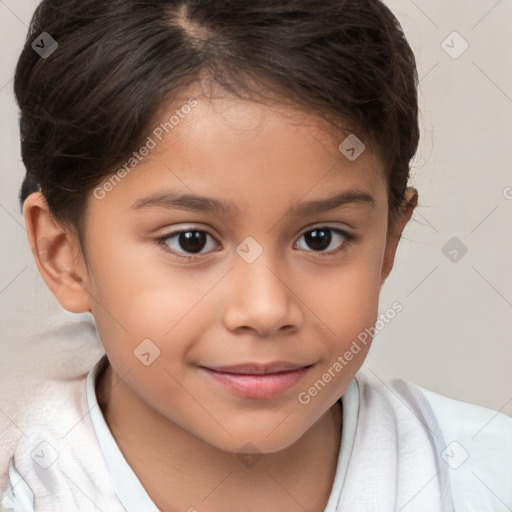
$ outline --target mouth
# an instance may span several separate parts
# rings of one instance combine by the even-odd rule
[[[207,367],[199,367],[207,375],[209,379],[227,390],[243,397],[265,399],[276,397],[291,389],[301,380],[304,375],[313,365],[301,365],[290,363],[279,362],[271,364],[263,365],[251,363],[242,364],[233,366],[209,368]]]

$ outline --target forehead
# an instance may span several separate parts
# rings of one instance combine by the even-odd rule
[[[328,160],[340,160],[341,153],[339,147],[347,137],[358,139],[351,131],[349,122],[340,123],[339,129],[316,113],[303,111],[293,104],[263,104],[226,96],[210,98],[200,95],[196,98],[197,104],[192,111],[181,119],[173,136],[168,138],[169,149],[173,144],[179,145],[181,150],[186,148],[198,157],[207,153],[206,148],[212,153],[219,149],[228,150],[234,159],[243,151],[243,158],[256,157],[262,161],[268,161],[273,159],[277,162],[286,159],[293,161],[303,160],[305,164],[312,159],[321,162]],[[369,149],[368,142],[364,140],[365,148],[363,160],[377,170],[379,163]],[[160,115],[162,123],[172,115],[172,109]]]
[[[369,148],[355,147],[359,154],[355,159],[347,158],[352,154],[345,151],[355,135],[336,129],[322,118],[287,106],[268,105],[231,98],[207,98],[199,94],[195,98],[194,108],[182,109],[190,95],[160,111],[154,130],[150,134],[155,146],[150,152],[109,196],[111,200],[119,199],[128,207],[141,202],[141,198],[167,191],[178,191],[192,195],[215,196],[223,201],[229,211],[239,214],[244,205],[295,203],[301,198],[311,199],[353,189],[375,196],[377,205],[386,194],[381,164]]]

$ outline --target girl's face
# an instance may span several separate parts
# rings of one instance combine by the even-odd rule
[[[132,395],[145,403],[160,421],[173,423],[215,447],[234,453],[249,442],[264,453],[283,449],[295,442],[339,399],[365,359],[370,344],[357,341],[359,335],[376,322],[380,288],[391,268],[399,232],[388,236],[387,188],[379,164],[368,148],[353,160],[360,148],[337,148],[347,136],[335,137],[319,121],[304,114],[292,116],[290,111],[230,99],[204,100],[198,97],[192,109],[184,107],[166,130],[156,125],[145,148],[135,157],[139,163],[90,194],[86,219],[86,243],[89,267],[83,265],[81,273],[91,309],[112,368]],[[232,375],[217,371],[222,367],[248,365],[267,366],[277,362],[302,371],[264,377]],[[175,109],[163,115],[162,124],[169,121]],[[251,372],[247,368],[230,370],[236,374]]]

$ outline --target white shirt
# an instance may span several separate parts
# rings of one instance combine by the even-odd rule
[[[106,465],[110,478],[110,484],[122,510],[129,512],[160,512],[153,502],[122,454],[105,420],[97,401],[95,388],[96,380],[104,370],[109,360],[104,355],[94,366],[88,374],[85,380],[85,397],[92,427],[94,431],[94,438],[90,441],[96,443],[103,460],[97,463]],[[343,428],[334,481],[330,498],[325,512],[335,512],[349,460],[356,428],[358,404],[358,394],[356,382],[352,382],[340,401],[343,411]],[[22,477],[15,467],[13,458],[11,458],[8,470],[9,481],[0,506],[0,511],[32,512],[37,509],[34,493],[28,484]],[[88,509],[76,508],[77,504],[70,502],[65,512],[77,510],[93,510],[94,507]],[[79,409],[84,410],[85,405]]]
[[[495,411],[448,398],[402,380],[396,380],[390,385],[372,382],[360,371],[342,397],[343,427],[334,482],[325,512],[506,512],[512,510],[512,419]],[[83,379],[61,383],[51,383],[43,393],[47,398],[29,419],[33,429],[19,443],[9,465],[7,486],[3,493],[0,509],[21,512],[67,512],[101,510],[111,512],[158,512],[157,508],[124,458],[107,425],[96,400],[95,381],[108,362],[105,355]]]

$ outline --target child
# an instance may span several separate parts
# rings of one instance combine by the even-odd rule
[[[417,190],[407,186],[410,162],[418,146],[417,75],[414,56],[394,15],[378,0],[50,0],[44,0],[37,9],[15,75],[15,94],[21,110],[22,157],[28,172],[20,193],[29,238],[40,273],[62,307],[73,313],[91,312],[106,353],[83,379],[47,385],[36,407],[25,413],[30,424],[11,458],[2,500],[5,511],[237,511],[384,512],[507,511],[512,507],[512,420],[504,415],[441,396],[404,381],[378,386],[359,372],[371,344],[381,286],[390,273],[399,239],[417,204]]]

